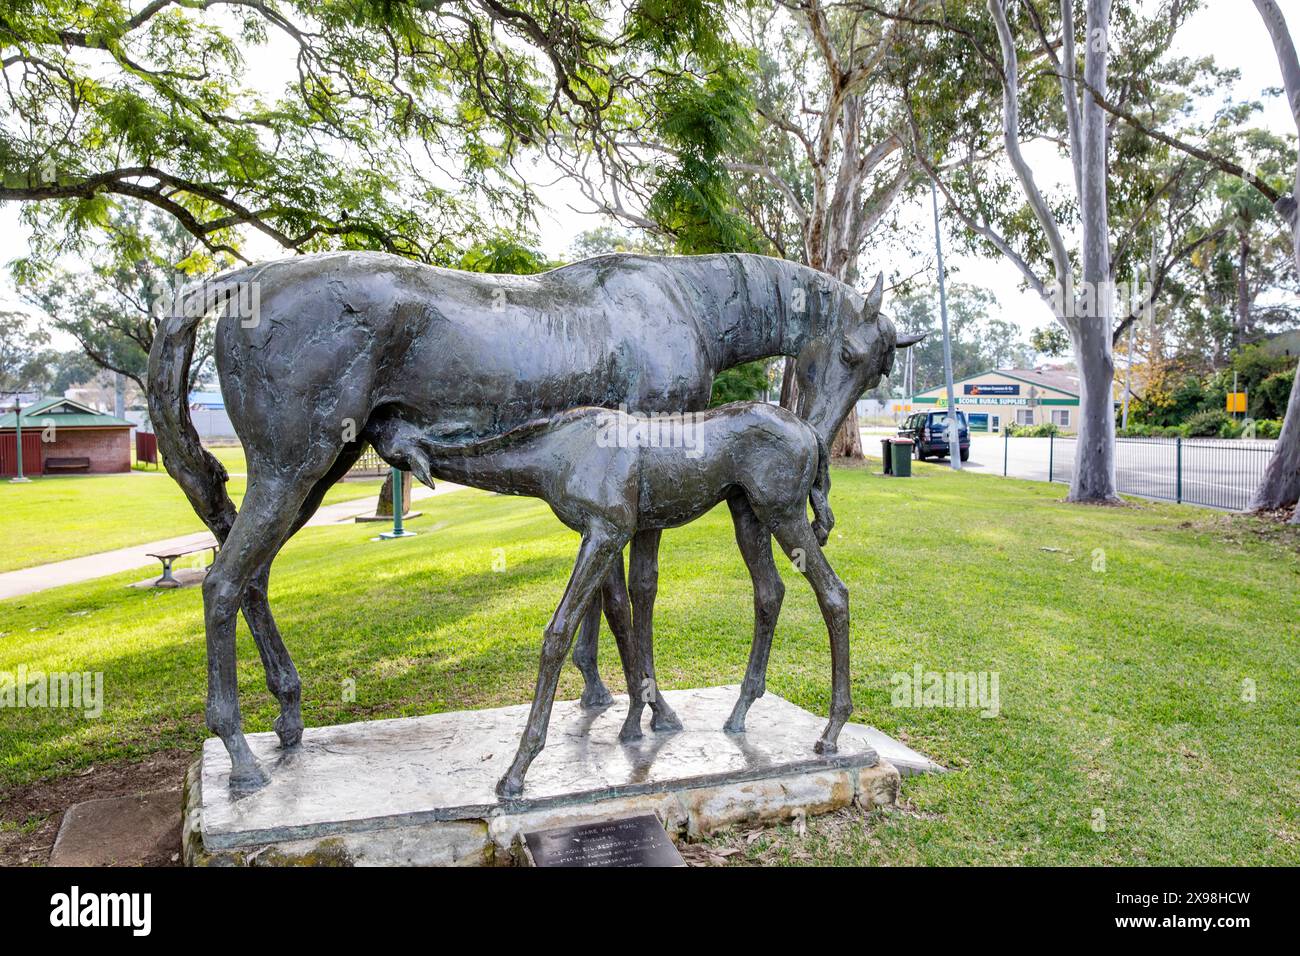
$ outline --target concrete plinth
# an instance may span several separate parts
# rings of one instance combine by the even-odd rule
[[[272,778],[266,788],[242,796],[228,789],[229,759],[219,740],[210,739],[186,779],[183,841],[185,862],[192,865],[479,865],[521,862],[524,831],[654,812],[671,835],[695,837],[731,824],[771,822],[838,809],[856,800],[865,805],[890,805],[898,794],[899,770],[876,751],[879,745],[911,772],[937,768],[921,755],[865,726],[849,724],[841,733],[839,754],[821,757],[812,750],[825,721],[771,693],[754,703],[745,735],[730,735],[720,730],[739,692],[736,686],[665,692],[686,729],[662,734],[647,730],[644,740],[623,745],[616,737],[626,711],[626,697],[599,712],[583,711],[575,700],[555,703],[547,745],[530,769],[521,798],[501,801],[493,788],[513,758],[527,714],[527,705],[307,729],[300,749],[284,754],[273,733],[249,735],[250,746]]]

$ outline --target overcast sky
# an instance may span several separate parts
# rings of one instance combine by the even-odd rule
[[[1267,33],[1249,0],[1210,0],[1179,34],[1174,52],[1188,56],[1212,55],[1221,66],[1236,68],[1242,76],[1233,93],[1238,98],[1259,97],[1265,88],[1281,85],[1278,68]],[[1048,323],[1052,319],[1037,297],[1020,289],[1020,274],[1003,259],[985,260],[950,254],[947,262],[955,280],[986,287],[998,297],[1002,317],[1028,330]],[[547,205],[539,216],[538,233],[543,249],[552,256],[564,256],[577,233],[601,224],[600,218],[574,210],[585,206],[575,186],[562,182],[548,187],[542,196]],[[934,271],[933,253],[907,254],[901,242],[881,262],[862,262],[861,274],[870,278],[878,270],[906,275]],[[0,261],[7,262],[26,253],[26,232],[20,224],[13,202],[0,206]],[[1039,151],[1030,155],[1044,189],[1057,184],[1069,173],[1066,164]],[[1280,134],[1295,132],[1281,96],[1268,100],[1261,123]],[[931,214],[928,197],[911,201],[901,213],[907,231],[914,233],[929,228]],[[7,273],[0,278],[0,307],[18,305]],[[1300,29],[1300,3],[1284,0],[1295,31]],[[276,256],[275,246],[251,246],[254,256]],[[555,176],[539,171],[538,182],[550,182]],[[951,253],[953,242],[945,236],[945,251]],[[890,250],[887,237],[877,244]],[[71,341],[60,341],[61,347],[71,347]]]

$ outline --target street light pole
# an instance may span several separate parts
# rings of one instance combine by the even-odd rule
[[[936,186],[931,178],[931,187],[935,234],[935,244],[938,263],[938,279],[943,345],[943,354],[948,413],[946,429],[948,444],[950,467],[955,470],[961,470],[960,445],[960,431],[955,404],[950,335],[946,299],[946,286],[940,228],[940,220]]]
[[[16,475],[10,482],[17,483],[26,483],[30,480],[24,476],[22,443],[21,410],[19,398],[15,396],[14,412],[15,416],[16,462]]]

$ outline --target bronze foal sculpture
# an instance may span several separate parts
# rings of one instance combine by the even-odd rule
[[[385,436],[385,454],[401,461],[426,483],[438,477],[494,491],[538,497],[547,502],[560,521],[583,536],[576,562],[560,603],[545,630],[538,679],[528,719],[515,759],[496,787],[500,797],[518,797],[529,765],[542,749],[562,665],[583,614],[625,546],[638,531],[676,527],[694,520],[723,500],[744,500],[763,529],[797,562],[814,589],[830,636],[833,690],[830,720],[814,747],[818,753],[835,753],[838,735],[850,712],[848,591],[821,552],[834,521],[829,504],[828,449],[812,428],[786,409],[750,401],[725,406],[694,416],[685,426],[698,432],[690,449],[611,440],[611,436],[632,434],[637,425],[625,412],[588,407],[575,409],[481,442],[448,448],[429,441],[409,424],[395,425]],[[635,669],[645,649],[620,646],[629,692],[629,712],[620,738],[638,738],[649,673]],[[743,687],[737,709],[742,718],[753,699]],[[816,521],[810,525],[806,510],[811,502]]]
[[[582,405],[686,412],[707,407],[713,376],[722,369],[770,355],[795,356],[801,393],[799,413],[821,432],[888,369],[896,343],[893,325],[879,315],[881,282],[865,300],[849,287],[807,267],[755,255],[689,257],[602,256],[536,276],[481,275],[434,268],[385,254],[348,252],[307,256],[236,270],[204,286],[159,324],[150,358],[149,406],[166,466],[223,547],[203,586],[209,671],[207,721],[232,756],[232,786],[257,786],[266,779],[243,738],[235,672],[235,614],[243,611],[281,710],[274,727],[286,749],[301,739],[300,682],[266,602],[270,565],[282,545],[316,510],[326,490],[350,468],[364,447],[396,422],[414,427],[429,440],[450,444],[475,442],[537,418]],[[214,309],[219,310],[215,354],[227,410],[248,455],[247,493],[238,515],[226,491],[224,468],[201,445],[189,417],[186,388],[197,326]],[[654,529],[633,553],[627,574],[634,621],[649,624],[655,588]],[[758,524],[744,503],[732,507],[738,534],[760,548]],[[594,654],[577,657],[588,683],[588,703],[608,697],[595,672]],[[231,314],[230,297],[255,303],[254,314]],[[622,561],[610,569],[607,596],[622,585]],[[657,696],[655,718],[669,728],[676,720]]]

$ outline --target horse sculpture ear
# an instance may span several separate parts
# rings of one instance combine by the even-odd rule
[[[922,341],[926,337],[926,333],[920,334],[904,334],[897,337],[896,342],[896,348],[905,348],[916,344]]]
[[[878,274],[876,281],[866,299],[863,311],[864,318],[870,319],[878,316],[883,300],[883,272]]]

